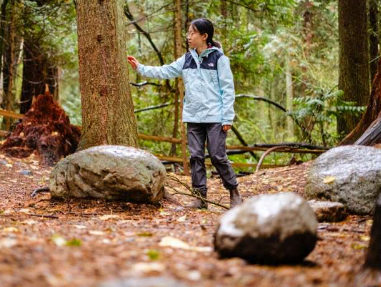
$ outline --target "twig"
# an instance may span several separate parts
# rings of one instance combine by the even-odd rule
[[[175,188],[170,185],[167,184],[166,186],[171,189],[175,191],[175,194],[185,195],[203,200],[205,202],[221,207],[228,210],[230,208],[226,206],[209,200],[197,194],[195,190],[179,180],[178,178],[170,175],[167,175],[168,178],[180,184],[185,187],[185,188],[191,192],[191,194],[179,191]]]
[[[200,196],[194,194],[190,194],[183,192],[178,191],[178,190],[171,186],[167,185],[167,187],[172,189],[176,192],[173,194],[177,194],[184,195],[200,199],[207,203],[209,203],[223,208],[228,210],[230,208],[226,206],[209,200]]]
[[[58,219],[59,217],[54,215],[38,214],[27,213],[27,215],[46,218]]]

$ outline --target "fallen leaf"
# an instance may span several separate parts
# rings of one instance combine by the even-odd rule
[[[354,243],[350,245],[352,246],[351,247],[356,250],[366,249],[368,247],[365,245]]]
[[[37,221],[30,219],[20,222],[23,224],[32,225],[39,223]]]
[[[138,236],[145,237],[150,237],[154,235],[150,232],[140,232],[142,233],[137,233]]]
[[[183,216],[178,218],[177,221],[180,222],[185,222],[187,217],[186,215]]]
[[[67,241],[66,239],[61,236],[57,234],[55,234],[51,237],[51,241],[58,246],[62,246],[66,245]]]
[[[204,252],[212,252],[213,249],[210,247],[201,247],[191,246],[185,242],[179,239],[169,236],[162,238],[158,246],[167,247],[182,249],[193,251]]]
[[[74,225],[75,228],[80,229],[86,229],[87,227],[88,226],[80,225]]]
[[[336,179],[336,177],[331,176],[327,176],[325,177],[323,182],[326,184],[328,184],[333,183]]]
[[[104,235],[105,233],[106,232],[95,230],[90,230],[89,233],[91,235]]]
[[[74,247],[78,247],[82,245],[82,243],[80,239],[74,238],[72,239],[68,241],[67,241],[65,245],[67,246]]]
[[[164,216],[170,215],[170,213],[165,211],[161,209],[160,211],[160,215],[166,215]]]
[[[7,228],[3,228],[2,231],[5,232],[10,233],[17,232],[20,231],[16,228],[14,227],[5,227]]]
[[[368,236],[361,236],[360,239],[364,241],[370,241],[370,237]]]
[[[27,214],[30,213],[30,210],[26,208],[22,209],[20,209],[19,212]]]
[[[160,252],[157,250],[153,250],[151,249],[147,251],[146,254],[151,260],[158,260],[160,256]]]
[[[137,272],[146,273],[155,271],[157,272],[161,272],[165,271],[165,266],[162,264],[155,262],[150,262],[148,263],[144,262],[140,262],[142,263],[137,263],[132,266],[132,270],[135,272]]]
[[[100,216],[99,219],[102,220],[106,221],[106,220],[119,218],[119,216],[117,215],[102,215],[104,216]]]
[[[17,242],[15,239],[5,238],[6,239],[1,239],[0,242],[0,248],[9,248],[14,246],[18,243]]]

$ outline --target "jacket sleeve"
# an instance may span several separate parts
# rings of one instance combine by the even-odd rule
[[[217,67],[218,77],[220,87],[220,91],[222,99],[222,125],[232,125],[233,120],[235,116],[234,107],[235,95],[233,75],[230,67],[230,63],[229,58],[224,55],[219,58],[217,63]]]
[[[182,68],[184,64],[185,60],[185,55],[182,56],[172,63],[168,65],[158,66],[147,66],[139,63],[138,67],[137,68],[137,72],[143,76],[150,77],[148,78],[167,79],[174,78],[180,76],[182,73]]]

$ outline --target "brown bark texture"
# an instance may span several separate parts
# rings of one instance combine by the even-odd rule
[[[77,5],[77,22],[79,65],[79,75],[82,106],[82,135],[78,150],[84,149],[93,146],[109,144],[113,145],[138,146],[136,121],[129,83],[129,78],[127,66],[126,33],[124,22],[123,0],[108,0],[90,1],[78,0]]]
[[[369,60],[368,30],[367,7],[367,1],[349,0],[339,0],[339,42],[340,46],[339,59],[339,89],[344,91],[343,101],[353,101],[357,105],[364,106],[368,103],[370,91]],[[337,128],[340,135],[347,135],[357,124],[361,117],[348,113],[343,113],[338,117]]]

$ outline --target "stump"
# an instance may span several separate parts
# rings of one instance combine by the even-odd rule
[[[53,98],[47,90],[45,93],[36,97],[30,109],[20,121],[11,135],[7,137],[0,150],[10,156],[22,158],[30,156],[34,151],[40,158],[42,164],[52,166],[62,158],[75,152],[80,138],[80,128],[70,124],[69,118],[65,112]]]

